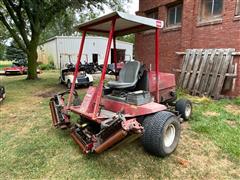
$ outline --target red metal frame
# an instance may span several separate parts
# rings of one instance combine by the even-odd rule
[[[100,81],[98,86],[98,90],[97,92],[95,104],[93,114],[93,119],[96,119],[98,111],[99,111],[99,106],[102,94],[104,79],[105,81],[105,76],[107,68],[108,62],[109,54],[111,47],[111,45],[113,37],[114,30],[115,26],[116,19],[115,17],[112,21],[111,29],[109,33],[108,41],[105,55],[104,64],[102,71],[102,73]]]
[[[114,61],[115,69],[115,73],[117,70],[117,57],[116,44],[116,36],[113,37],[113,42],[114,56]],[[117,75],[115,75],[116,81],[117,79]]]
[[[72,99],[73,92],[75,89],[75,85],[78,72],[81,59],[84,45],[86,35],[86,31],[83,31],[82,36],[81,43],[78,55],[77,63],[76,63],[74,75],[73,81],[71,86],[69,98],[68,97],[67,109],[69,109]]]
[[[67,109],[89,118],[98,122],[103,118],[99,113],[99,109],[100,103],[105,105],[109,107],[114,106],[114,102],[112,102],[103,98],[102,97],[103,86],[105,78],[106,71],[108,63],[109,55],[111,48],[111,44],[113,40],[114,59],[115,69],[117,69],[117,63],[116,40],[116,36],[118,36],[117,32],[115,32],[115,23],[118,16],[115,16],[110,19],[106,19],[102,21],[96,23],[88,27],[84,28],[77,61],[74,76],[73,82],[71,87],[70,94],[68,100]],[[79,106],[70,106],[71,104],[73,93],[75,88],[75,84],[78,72],[78,68],[80,64],[82,54],[87,30],[94,31],[96,30],[90,28],[92,26],[110,21],[112,23],[108,38],[107,46],[105,54],[104,63],[101,76],[100,81],[97,88],[95,87],[89,88],[89,91],[85,97],[82,104]],[[155,71],[156,75],[153,81],[155,80],[155,86],[156,94],[155,100],[158,104],[159,102],[159,47],[159,28],[156,28],[155,33]],[[131,109],[130,105],[124,105],[125,110],[129,110]],[[149,110],[144,110],[142,109],[140,114],[144,113],[151,113],[151,111],[145,112]],[[156,109],[160,108],[161,110],[165,108],[161,107],[157,107],[152,111],[156,111]],[[120,102],[119,108],[123,106]],[[139,25],[140,28],[144,25]],[[147,109],[144,105],[143,107]],[[117,105],[116,109],[117,108],[119,110]],[[139,114],[137,111],[136,114]]]
[[[166,106],[164,105],[159,104],[155,102],[151,102],[143,105],[130,105],[126,103],[118,101],[103,97],[101,100],[101,105],[105,107],[105,109],[106,109],[113,112],[124,112],[125,117],[127,118],[145,115],[155,113],[161,111],[166,110]]]
[[[156,102],[159,103],[159,28],[156,28],[155,35],[155,63],[156,79]]]

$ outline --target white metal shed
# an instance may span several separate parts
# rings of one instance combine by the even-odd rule
[[[60,58],[61,60],[61,64],[65,64],[68,60],[69,57],[65,54],[71,54],[71,59],[74,64],[77,60],[77,56],[80,44],[81,37],[77,36],[56,36],[49,39],[38,47],[38,62],[47,63],[52,60],[57,68],[61,67],[60,66]],[[104,57],[106,49],[107,38],[103,37],[93,36],[87,36],[85,41],[85,45],[83,51],[83,55],[81,61],[82,63],[89,62],[98,62],[98,64],[103,64]],[[116,45],[118,51],[120,55],[119,59],[127,61],[132,60],[133,52],[133,44],[126,42],[117,40]],[[112,58],[110,53],[109,61],[108,62],[109,64],[113,62]]]

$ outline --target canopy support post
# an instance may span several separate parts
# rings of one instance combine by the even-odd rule
[[[111,30],[110,30],[108,39],[106,51],[104,61],[104,66],[103,66],[101,78],[98,86],[97,91],[96,99],[93,113],[93,119],[96,119],[98,111],[99,111],[99,106],[102,94],[103,86],[108,63],[109,53],[111,49],[111,44],[113,39],[113,35],[115,26],[116,19],[115,17],[112,21]]]
[[[155,64],[156,80],[156,102],[159,103],[159,30],[160,32],[159,28],[156,28],[155,35]]]
[[[81,60],[83,49],[86,35],[86,31],[83,31],[82,36],[80,47],[78,55],[77,60],[75,67],[74,76],[70,91],[70,95],[69,96],[67,105],[67,109],[69,109],[72,99],[72,96],[75,89],[75,84],[78,73],[79,67]]]
[[[114,60],[115,74],[115,78],[117,81],[117,73],[116,75],[117,69],[117,57],[116,44],[116,38],[114,35],[113,40],[114,54]]]

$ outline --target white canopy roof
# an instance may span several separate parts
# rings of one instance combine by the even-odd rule
[[[116,36],[129,34],[138,32],[150,29],[159,28],[163,28],[164,22],[159,20],[144,17],[125,13],[116,11],[116,12],[111,13],[103,16],[84,23],[77,26],[76,27],[77,31],[82,31],[86,30],[88,33],[92,33],[105,36],[108,35],[109,32],[111,28],[112,20],[116,18],[115,27],[115,34]]]

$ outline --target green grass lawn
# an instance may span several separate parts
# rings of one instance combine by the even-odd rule
[[[194,112],[192,117],[192,121],[190,121],[191,126],[194,131],[205,135],[221,148],[221,149],[227,153],[232,157],[237,159],[240,158],[240,97],[231,100],[229,99],[224,99],[217,101],[212,100],[206,97],[202,98],[195,97],[183,94],[179,94],[191,100],[194,104]]]
[[[240,169],[240,99],[215,101],[205,98],[199,98],[188,96],[194,103],[194,110],[192,119],[188,122],[182,123],[182,133],[179,145],[176,151],[170,156],[164,159],[152,156],[146,153],[143,149],[139,140],[131,143],[123,145],[113,150],[109,150],[99,155],[83,155],[77,146],[69,136],[69,131],[62,131],[58,129],[54,129],[51,124],[51,117],[48,105],[50,97],[57,92],[66,90],[64,86],[58,84],[58,71],[43,71],[38,81],[25,80],[26,76],[0,76],[0,82],[6,86],[7,97],[0,106],[0,139],[0,179],[31,179],[35,178],[42,179],[66,179],[134,179],[225,179],[239,179]],[[78,91],[82,98],[85,93],[86,89],[79,89]],[[181,97],[186,95],[180,93]]]

